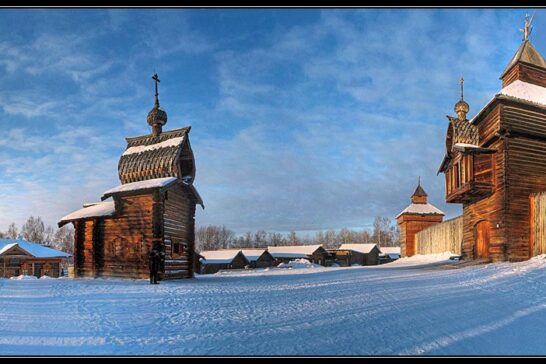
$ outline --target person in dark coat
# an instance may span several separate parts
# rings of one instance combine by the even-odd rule
[[[149,258],[150,278],[150,284],[158,284],[158,276],[160,261],[160,257],[158,252],[155,249],[150,252]]]

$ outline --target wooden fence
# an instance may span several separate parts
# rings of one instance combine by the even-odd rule
[[[529,235],[530,243],[530,255],[534,256],[542,254],[546,254],[546,192],[541,192],[539,193],[534,193],[530,195],[530,237]]]
[[[461,215],[459,217],[451,219],[427,228],[419,232],[415,236],[415,240],[416,254],[432,254],[441,253],[449,251],[454,254],[460,255],[462,246],[463,234],[463,219]]]

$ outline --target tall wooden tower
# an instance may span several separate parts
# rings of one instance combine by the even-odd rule
[[[400,232],[400,245],[402,257],[408,257],[415,254],[415,234],[432,225],[442,222],[444,216],[443,212],[428,202],[428,196],[420,184],[420,179],[411,199],[411,204],[407,207],[396,217]]]
[[[533,255],[544,253],[535,251],[530,245],[529,233],[531,216],[529,201],[530,194],[546,191],[546,61],[529,40],[531,29],[530,19],[526,16],[523,41],[501,75],[502,89],[469,121],[465,115],[469,110],[468,104],[461,99],[455,106],[457,117],[448,116],[448,126],[446,138],[446,152],[439,171],[445,173],[446,189],[446,202],[463,204],[463,255],[467,259],[503,260],[518,261],[527,259]]]

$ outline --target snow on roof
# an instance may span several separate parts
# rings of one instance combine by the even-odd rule
[[[159,188],[164,187],[176,181],[178,177],[164,177],[162,178],[158,178],[129,183],[120,185],[104,192],[102,198],[104,199],[114,194],[122,192],[142,190],[144,189]]]
[[[377,246],[376,244],[370,244],[342,244],[339,248],[339,250],[351,250],[365,254],[369,253],[371,252],[373,248]]]
[[[255,261],[259,259],[266,250],[267,249],[243,249],[242,252],[245,257],[250,261]]]
[[[495,151],[494,149],[489,148],[481,147],[477,145],[464,143],[458,143],[454,144],[453,149],[455,149],[464,152],[486,153],[491,153]]]
[[[501,90],[499,94],[541,105],[546,106],[546,88],[518,80],[516,80]]]
[[[504,96],[510,98],[541,106],[546,107],[546,88],[536,85],[518,80],[516,80],[504,88],[487,103],[470,121],[470,123],[474,123],[477,118],[500,96]]]
[[[0,255],[12,248],[12,247],[17,246],[17,243],[12,243],[8,244],[5,244],[2,248],[1,245],[0,246],[1,247],[0,250]]]
[[[401,254],[400,247],[380,247],[381,255],[399,255]]]
[[[185,137],[175,137],[177,138],[172,138],[155,144],[147,145],[135,146],[127,148],[122,155],[123,156],[131,154],[136,154],[144,152],[163,148],[179,146],[183,141]]]
[[[235,258],[242,250],[228,249],[223,250],[207,251],[202,251],[199,253],[204,259],[204,264],[228,264],[232,262]]]
[[[396,216],[398,217],[404,213],[423,214],[436,214],[445,215],[444,212],[443,212],[431,204],[430,203],[422,204],[418,204],[412,203]]]
[[[66,222],[79,219],[92,217],[109,216],[113,215],[115,211],[114,201],[105,201],[93,204],[86,204],[87,207],[82,208],[71,213],[61,218],[60,222]]]
[[[70,254],[35,243],[29,242],[25,240],[19,239],[0,239],[0,255],[12,248],[12,247],[17,246],[37,258],[69,257]]]
[[[302,258],[306,257],[313,254],[317,250],[323,246],[319,244],[317,245],[313,245],[291,246],[284,246],[268,247],[267,249],[272,256],[276,258],[279,257]]]

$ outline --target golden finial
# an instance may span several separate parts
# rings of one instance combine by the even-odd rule
[[[532,30],[532,22],[534,15],[534,13],[532,17],[528,14],[526,14],[525,19],[524,28],[518,30],[523,33],[523,41],[528,41]]]
[[[460,82],[460,99],[455,105],[454,109],[458,116],[459,121],[460,120],[466,120],[466,115],[469,111],[469,107],[468,103],[465,102],[463,98],[464,84],[464,79],[465,78],[461,77]]]

